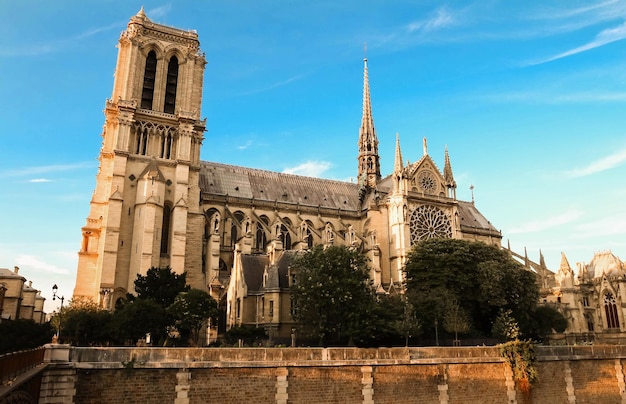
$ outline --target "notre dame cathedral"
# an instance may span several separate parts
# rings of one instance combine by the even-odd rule
[[[374,125],[369,89],[367,58],[364,62],[363,113],[355,152],[357,183],[306,177],[199,160],[207,122],[200,117],[205,59],[196,33],[153,23],[142,10],[132,18],[120,38],[112,97],[107,100],[96,184],[82,236],[74,298],[88,298],[109,309],[134,290],[134,280],[150,268],[170,266],[176,273],[186,272],[189,286],[209,291],[223,309],[222,327],[247,324],[269,327],[274,336],[288,336],[294,325],[288,287],[294,280],[288,265],[290,253],[320,244],[353,246],[369,258],[373,283],[380,293],[388,292],[402,283],[402,269],[412,244],[425,238],[442,237],[477,240],[500,246],[503,236],[477,209],[473,202],[458,200],[448,149],[442,152],[444,163],[441,171],[430,156],[424,139],[424,152],[412,164],[405,163],[397,136],[393,173],[381,176],[377,134]],[[549,285],[554,286],[554,274],[547,270]]]

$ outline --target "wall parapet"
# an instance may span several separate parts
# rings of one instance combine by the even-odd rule
[[[106,347],[70,347],[69,360],[76,368],[87,368],[111,369],[128,367],[139,368],[267,367],[286,366],[292,367],[311,366],[350,366],[412,364],[481,363],[495,363],[504,362],[498,347],[426,347],[394,348],[200,348]],[[538,361],[548,361],[626,358],[626,346],[605,345],[585,346],[537,346],[536,351]]]

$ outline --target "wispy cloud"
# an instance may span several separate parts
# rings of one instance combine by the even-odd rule
[[[47,263],[43,261],[36,256],[23,254],[16,257],[16,262],[19,267],[24,267],[48,273],[59,274],[67,274],[70,272],[66,269],[60,268],[55,265]]]
[[[518,227],[509,230],[508,233],[513,234],[540,232],[555,227],[570,223],[581,217],[582,213],[578,210],[572,209],[574,210],[569,210],[558,215],[545,219],[528,222]]]
[[[45,174],[83,169],[86,168],[94,168],[97,163],[89,162],[79,162],[81,163],[39,166],[27,167],[13,169],[0,171],[0,178],[19,177],[24,177],[41,176]],[[33,180],[30,182],[45,182],[38,179]]]
[[[58,52],[63,50],[72,46],[77,42],[91,37],[99,33],[109,31],[113,29],[120,29],[124,27],[126,23],[125,21],[120,21],[99,27],[92,28],[66,38],[62,38],[50,41],[46,43],[34,44],[21,44],[21,45],[9,48],[0,48],[0,57],[23,57],[36,56]]]
[[[237,149],[240,150],[245,150],[251,147],[253,143],[252,140],[248,140],[243,144],[237,146]]]
[[[581,168],[577,168],[565,172],[566,177],[574,178],[583,177],[614,168],[626,162],[626,149],[622,150],[594,161]]]
[[[150,9],[146,11],[146,15],[148,18],[153,19],[161,18],[165,16],[170,12],[171,8],[171,4],[167,4],[165,5]]]
[[[511,102],[520,102],[538,104],[567,104],[584,103],[607,102],[619,102],[626,101],[626,92],[592,91],[594,92],[560,93],[554,93],[542,90],[543,91],[527,91],[487,94],[482,94],[475,97],[486,101],[502,103]]]
[[[413,22],[409,24],[406,28],[409,32],[430,32],[450,26],[454,24],[455,20],[453,16],[446,8],[443,7],[436,10],[433,16],[427,19]]]
[[[35,179],[31,179],[27,181],[30,183],[47,183],[52,182],[52,180],[44,178],[37,178]]]
[[[626,234],[626,214],[622,213],[620,214],[615,214],[590,222],[583,223],[575,226],[575,230],[572,234],[572,238],[577,239],[604,237],[609,237]]]
[[[275,89],[289,84],[299,80],[306,76],[304,74],[300,74],[289,78],[285,80],[273,83],[265,87],[260,88],[245,92],[239,94],[240,96],[244,96],[256,94],[261,93]]]
[[[591,41],[583,45],[547,58],[538,61],[530,62],[526,65],[536,65],[550,62],[587,51],[598,48],[616,41],[622,40],[626,38],[626,21],[620,25],[616,27],[603,30]]]
[[[329,162],[321,161],[308,161],[304,163],[297,166],[284,169],[283,172],[287,174],[294,174],[313,177],[319,177],[333,165]]]

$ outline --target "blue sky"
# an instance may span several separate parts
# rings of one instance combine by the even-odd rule
[[[538,261],[540,248],[550,269],[557,270],[563,250],[573,267],[577,261],[590,261],[595,251],[609,249],[626,260],[626,41],[626,1],[617,1],[351,1],[198,1],[156,2],[118,1],[23,1],[0,1],[0,176],[3,192],[0,202],[0,267],[20,266],[21,271],[48,300],[47,310],[51,310],[51,286],[56,282],[65,298],[72,297],[81,227],[87,217],[96,174],[105,99],[111,95],[119,35],[143,4],[152,21],[198,32],[207,61],[204,84],[203,115],[208,121],[201,159],[342,180],[355,178],[358,131],[361,119],[364,42],[366,42],[374,120],[379,138],[383,176],[392,172],[396,132],[400,136],[404,158],[414,162],[422,156],[422,138],[427,136],[429,154],[443,168],[444,147],[448,145],[460,200],[471,200],[471,184],[477,206],[519,253],[526,247],[531,259]]]

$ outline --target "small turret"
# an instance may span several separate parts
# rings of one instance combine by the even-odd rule
[[[455,182],[451,166],[449,154],[447,144],[445,150],[445,155],[444,176],[445,184],[447,188],[448,192],[448,197],[451,197],[456,200],[456,182]]]

